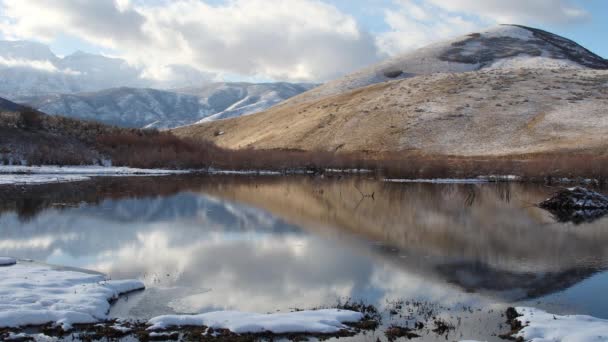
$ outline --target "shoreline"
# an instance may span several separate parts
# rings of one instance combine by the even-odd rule
[[[366,175],[373,177],[388,183],[420,183],[443,184],[473,184],[496,183],[543,183],[548,185],[561,184],[575,184],[596,186],[602,184],[601,180],[590,178],[560,178],[544,177],[528,178],[510,174],[500,175],[480,175],[462,178],[452,177],[433,177],[429,178],[411,177],[392,177],[384,176],[376,170],[371,169],[333,168],[293,168],[277,170],[267,169],[218,169],[214,168],[178,170],[166,169],[144,169],[140,168],[86,165],[70,165],[14,166],[0,165],[0,186],[7,185],[32,185],[86,181],[96,177],[162,176],[185,175],[211,175],[260,176],[287,176],[292,175],[329,176]]]

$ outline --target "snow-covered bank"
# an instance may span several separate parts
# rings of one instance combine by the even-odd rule
[[[145,169],[125,167],[99,166],[88,165],[82,166],[53,166],[49,165],[37,166],[18,166],[0,165],[0,174],[33,174],[56,175],[86,175],[90,176],[121,175],[140,175],[138,174],[153,175],[184,174],[192,171],[186,170],[151,169]]]
[[[468,184],[485,183],[490,182],[486,179],[470,178],[472,179],[392,179],[386,178],[388,179],[384,179],[384,182],[399,183],[421,183],[444,184]]]
[[[515,336],[516,338],[520,337],[527,341],[537,342],[554,341],[583,342],[594,341],[608,341],[608,320],[599,319],[594,317],[583,315],[554,315],[538,309],[527,307],[517,307],[515,311],[522,316],[515,318],[521,323],[523,327]]]
[[[385,182],[402,183],[422,183],[445,184],[474,184],[478,183],[501,182],[514,182],[522,180],[520,177],[513,175],[490,175],[486,176],[479,176],[475,178],[443,178],[421,179],[392,178],[383,179]]]
[[[71,182],[88,180],[91,178],[87,176],[77,175],[49,175],[37,174],[33,175],[19,174],[0,174],[0,185],[28,185],[56,183],[60,183]]]
[[[186,326],[204,326],[216,329],[227,329],[235,333],[258,333],[271,332],[276,334],[295,333],[316,333],[329,334],[350,328],[343,323],[354,323],[363,319],[363,314],[359,312],[335,309],[302,311],[287,313],[262,314],[232,311],[223,311],[213,312],[196,315],[166,315],[153,318],[147,322],[151,325],[148,330],[159,330],[173,327]]]
[[[8,266],[16,264],[16,259],[9,257],[0,257],[0,266]]]
[[[92,177],[97,176],[119,176],[142,175],[158,175],[185,174],[192,171],[186,170],[146,169],[123,167],[83,166],[18,166],[0,165],[0,185],[29,185],[83,181],[88,180]]]
[[[107,280],[105,276],[101,274],[57,268],[25,261],[20,261],[10,266],[0,267],[0,327],[20,327],[30,325],[39,325],[52,323],[62,326],[65,330],[70,329],[73,324],[99,322],[107,319],[111,301],[126,293],[144,288],[143,282],[135,280]]]

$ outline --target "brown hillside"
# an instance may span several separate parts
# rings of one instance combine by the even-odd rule
[[[308,150],[349,151],[422,151],[429,153],[470,156],[501,155],[603,148],[608,143],[608,71],[563,68],[559,69],[496,69],[454,74],[433,74],[381,83],[339,94],[309,101],[289,101],[259,114],[179,128],[174,131],[179,136],[212,141],[223,147],[234,148],[252,147],[262,149],[274,148]]]

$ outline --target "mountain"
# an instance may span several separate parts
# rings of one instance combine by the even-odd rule
[[[194,123],[200,120],[207,121],[249,114],[266,109],[288,98],[310,89],[314,85],[306,84],[274,83],[251,84],[247,83],[214,83],[197,88],[185,88],[174,91],[167,91],[144,88],[116,88],[93,92],[73,94],[58,94],[17,98],[18,102],[26,104],[53,115],[62,115],[78,119],[93,120],[108,124],[124,127],[141,128],[171,128]]]
[[[250,116],[183,127],[173,130],[179,136],[210,140],[223,147],[236,148],[248,147],[311,150],[381,152],[386,151],[402,151],[471,156],[507,155],[568,150],[599,149],[606,147],[608,95],[608,62],[572,41],[541,30],[515,25],[505,25],[436,44],[402,55],[315,88],[266,111]]]
[[[24,108],[24,106],[18,104],[3,98],[0,98],[0,112],[4,111],[15,112],[13,111],[18,111]]]
[[[145,80],[140,77],[141,70],[130,65],[125,60],[80,52],[78,52],[61,58],[57,56],[44,44],[26,41],[0,41],[0,91],[0,96],[13,100],[18,97],[62,93],[69,93],[100,90],[106,88],[121,86],[145,86],[151,84],[149,80]]]
[[[315,84],[301,83],[296,84],[292,83],[278,82],[280,83],[263,83],[259,84],[245,83],[213,83],[202,87],[194,88],[186,88],[177,90],[177,91],[198,96],[204,104],[210,108],[215,113],[202,119],[201,122],[207,122],[215,120],[236,117],[261,111],[271,107],[287,99],[309,90],[316,86]]]
[[[195,96],[160,90],[141,88],[124,88],[114,88],[91,93],[63,94],[18,98],[19,102],[24,103],[52,115],[61,115],[77,119],[92,120],[112,125],[131,128],[154,127],[160,128],[175,127],[195,122],[210,113],[203,108],[199,102],[199,98]]]

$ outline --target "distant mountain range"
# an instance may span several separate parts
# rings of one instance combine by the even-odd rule
[[[134,87],[149,86],[150,82],[140,78],[141,71],[120,59],[79,52],[61,58],[57,56],[44,44],[26,41],[0,41],[0,92],[0,96],[13,100],[21,96],[27,96],[44,95],[54,93],[70,93],[99,90],[119,86],[129,86]]]
[[[141,77],[141,70],[121,59],[79,52],[61,58],[57,56],[44,44],[25,41],[0,41],[0,96],[18,103],[34,107],[48,114],[66,116],[79,119],[93,120],[108,124],[136,128],[150,127],[159,128],[171,128],[201,121],[208,121],[249,114],[263,110],[312,88],[314,84],[268,83],[210,83],[195,87],[182,85],[176,90],[166,90],[152,89],[164,85]]]
[[[315,85],[308,84],[270,83],[261,84],[241,83],[213,83],[199,88],[186,88],[175,91],[167,91],[145,88],[113,88],[95,92],[71,94],[54,94],[42,96],[18,97],[17,101],[53,115],[62,115],[78,119],[93,120],[108,124],[124,127],[141,128],[171,128],[203,121],[209,121],[254,113],[268,108],[291,97],[310,89]]]

